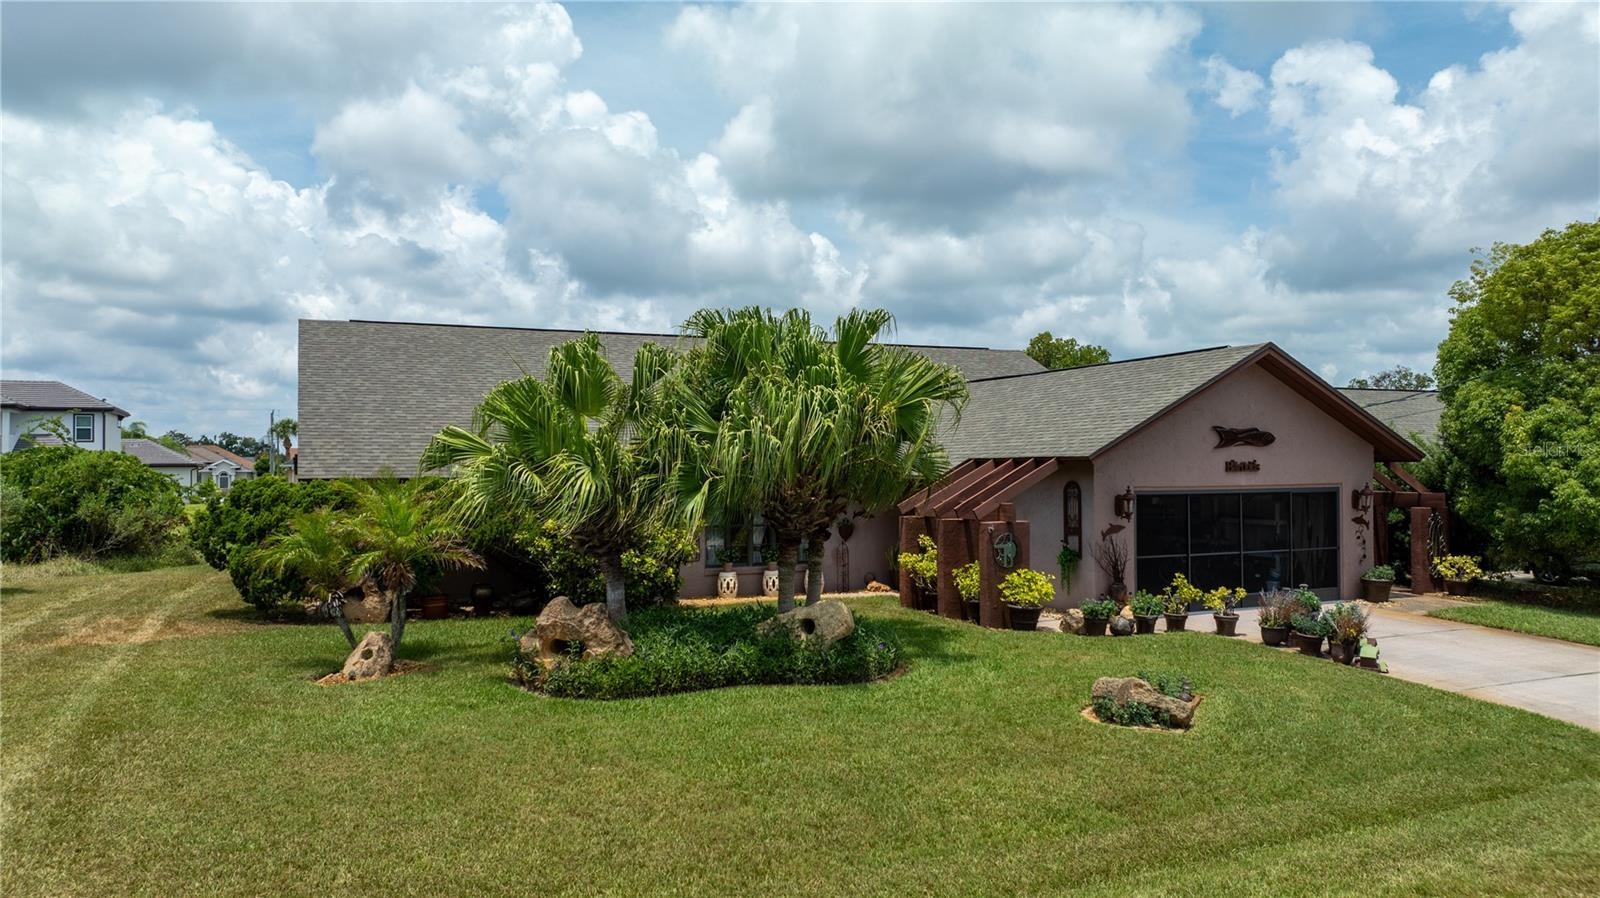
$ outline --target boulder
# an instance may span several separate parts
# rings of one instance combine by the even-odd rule
[[[1110,621],[1110,631],[1113,636],[1130,636],[1134,634],[1134,624],[1131,618],[1119,615]]]
[[[390,603],[377,588],[366,586],[361,589],[359,599],[347,597],[343,603],[342,608],[347,621],[354,624],[361,623],[381,623],[388,622],[390,618]]]
[[[524,656],[536,657],[545,668],[553,668],[568,652],[572,645],[581,643],[583,660],[605,657],[627,657],[633,655],[634,647],[626,632],[609,619],[604,603],[593,603],[580,607],[574,605],[566,596],[558,596],[547,604],[537,619],[534,628],[522,635],[519,641],[519,649]]]
[[[1130,605],[1123,605],[1118,612],[1118,617],[1130,621],[1130,622],[1135,618]]]
[[[1172,727],[1186,729],[1192,725],[1194,712],[1200,700],[1199,695],[1187,702],[1161,693],[1147,682],[1136,677],[1121,678],[1101,677],[1092,686],[1091,695],[1093,699],[1108,698],[1121,707],[1136,702],[1146,705],[1159,712],[1165,712],[1170,716]]]
[[[393,646],[390,634],[380,631],[368,631],[347,657],[342,669],[342,676],[348,680],[361,680],[377,678],[387,675],[393,667]]]
[[[898,592],[898,589],[876,580],[870,580],[865,587],[865,592],[882,593]]]
[[[1081,635],[1084,629],[1084,615],[1080,609],[1073,608],[1062,612],[1061,627],[1063,633]]]
[[[851,635],[855,630],[854,618],[848,607],[839,601],[829,600],[814,604],[809,604],[781,614],[759,625],[758,632],[769,633],[783,627],[798,641],[823,646],[830,645]]]

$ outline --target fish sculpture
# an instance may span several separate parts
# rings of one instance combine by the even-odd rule
[[[1254,427],[1244,428],[1231,428],[1219,426],[1213,426],[1213,430],[1217,433],[1219,441],[1215,448],[1224,448],[1233,446],[1244,445],[1259,447],[1265,447],[1275,442],[1275,436],[1271,433]]]

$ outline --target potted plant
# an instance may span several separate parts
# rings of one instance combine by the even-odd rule
[[[1036,629],[1043,604],[1053,599],[1055,595],[1053,578],[1039,571],[1023,568],[1011,572],[999,583],[999,591],[1009,610],[1010,627],[1014,630],[1031,631]]]
[[[1235,609],[1243,600],[1246,594],[1243,588],[1218,587],[1206,593],[1203,600],[1205,607],[1212,611],[1217,634],[1231,637],[1236,635],[1236,628],[1239,616]]]
[[[1337,603],[1327,614],[1333,628],[1333,632],[1329,639],[1329,654],[1334,661],[1345,664],[1353,664],[1359,657],[1360,642],[1365,637],[1368,630],[1368,614],[1361,606],[1351,603]]]
[[[1280,590],[1261,592],[1258,619],[1263,645],[1278,647],[1285,645],[1289,635],[1291,622],[1293,594]]]
[[[953,577],[967,614],[967,620],[976,623],[980,621],[981,592],[979,566],[978,562],[971,562],[953,570]]]
[[[1454,596],[1467,596],[1471,582],[1482,577],[1483,573],[1475,557],[1462,555],[1446,555],[1434,559],[1432,565],[1433,573],[1444,580],[1447,594]]]
[[[1168,632],[1184,631],[1190,607],[1194,602],[1201,600],[1203,593],[1199,588],[1192,585],[1184,574],[1175,574],[1171,583],[1164,592],[1164,611]]]
[[[918,537],[919,552],[902,552],[898,557],[900,567],[908,573],[917,591],[916,607],[921,610],[930,611],[937,609],[938,552],[936,542],[929,536],[925,534]]]
[[[1063,540],[1061,549],[1058,553],[1057,561],[1061,576],[1061,583],[1064,590],[1070,590],[1071,580],[1081,560],[1080,554]]]
[[[1105,636],[1109,622],[1118,610],[1115,602],[1109,598],[1102,597],[1098,599],[1087,599],[1082,601],[1079,606],[1084,618],[1083,635],[1090,636]]]
[[[1093,546],[1092,553],[1097,565],[1106,577],[1108,584],[1108,593],[1119,607],[1127,602],[1126,571],[1129,560],[1129,555],[1126,543],[1111,536],[1107,536]]]
[[[1136,634],[1155,634],[1155,624],[1166,606],[1162,597],[1144,590],[1140,590],[1134,594],[1130,602],[1134,616]]]
[[[1320,657],[1324,638],[1328,636],[1332,629],[1331,624],[1324,615],[1300,612],[1293,615],[1291,619],[1291,625],[1298,642],[1297,646],[1303,654]]]
[[[1390,565],[1378,565],[1369,569],[1361,578],[1362,599],[1369,602],[1388,602],[1395,577],[1394,568]]]
[[[1291,648],[1301,648],[1300,641],[1301,631],[1294,624],[1295,615],[1316,619],[1321,613],[1321,602],[1314,592],[1302,584],[1298,589],[1292,592],[1288,604],[1290,631],[1288,643]],[[1317,649],[1320,653],[1320,641]]]

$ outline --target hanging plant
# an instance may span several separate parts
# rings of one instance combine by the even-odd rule
[[[1063,585],[1069,584],[1073,575],[1081,560],[1081,555],[1064,541],[1057,558],[1058,564],[1061,574],[1061,581]]]

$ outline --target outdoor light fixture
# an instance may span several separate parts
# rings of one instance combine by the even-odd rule
[[[1114,509],[1117,516],[1126,520],[1131,520],[1134,512],[1135,496],[1130,486],[1126,487],[1124,493],[1115,497],[1114,502]]]
[[[1373,495],[1373,491],[1369,484],[1352,491],[1352,509],[1358,511],[1364,512],[1370,509]]]

